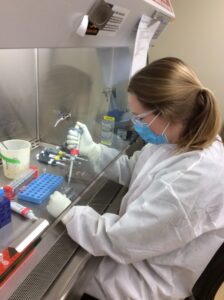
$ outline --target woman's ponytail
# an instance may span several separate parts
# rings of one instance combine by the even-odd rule
[[[214,95],[208,88],[202,88],[197,92],[196,96],[194,114],[193,112],[192,117],[189,121],[185,133],[180,141],[180,148],[186,148],[190,150],[201,149],[205,148],[210,145],[212,141],[214,141],[221,128],[221,116],[219,111],[219,107]]]

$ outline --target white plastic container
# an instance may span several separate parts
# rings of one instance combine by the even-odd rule
[[[15,139],[10,139],[12,140],[7,140],[0,143],[0,150],[2,154],[6,157],[11,159],[15,159],[19,160],[19,163],[10,163],[3,159],[2,161],[3,163],[3,169],[4,175],[8,178],[13,179],[17,178],[25,171],[29,169],[30,163],[30,159],[31,143],[27,141],[23,140]]]
[[[48,204],[46,208],[47,208],[47,210],[52,216],[56,218],[57,217],[71,204],[70,198],[69,200],[66,196],[66,195],[59,193],[61,192],[55,191],[54,193],[50,195],[50,199]]]

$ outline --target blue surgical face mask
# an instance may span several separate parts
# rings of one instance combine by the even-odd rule
[[[146,112],[137,116],[133,116],[132,119],[133,124],[136,131],[141,137],[145,142],[153,144],[165,144],[169,143],[167,138],[165,134],[165,132],[167,129],[169,125],[169,122],[166,126],[162,133],[163,134],[158,135],[151,130],[150,126],[153,122],[160,114],[160,113],[157,114],[149,124],[142,122],[140,119],[151,113],[153,111],[148,111],[150,112]]]

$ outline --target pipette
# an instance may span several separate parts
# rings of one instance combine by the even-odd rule
[[[82,133],[82,128],[80,128],[78,124],[76,124],[73,130],[76,138],[76,143],[74,148],[70,151],[71,159],[69,171],[68,180],[68,184],[70,184],[73,168],[74,162],[76,158],[79,154],[80,141]]]
[[[47,152],[49,151],[44,150],[43,149],[40,153],[47,157],[52,158],[57,161],[68,161],[70,160],[70,154],[68,159],[68,157],[66,157],[62,156],[58,154],[58,155]]]
[[[50,148],[45,148],[44,151],[49,154],[53,154],[61,156],[61,157],[64,156],[68,158],[70,158],[70,154],[69,154],[64,151],[60,150],[60,147],[59,150],[57,146],[56,149]]]
[[[38,153],[36,156],[37,160],[45,164],[51,165],[54,166],[58,165],[65,166],[65,164],[61,162],[56,160],[53,158],[49,157],[49,156],[42,153]]]

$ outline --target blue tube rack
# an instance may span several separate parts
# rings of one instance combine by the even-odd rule
[[[37,178],[30,183],[30,184],[26,186],[24,190],[20,191],[17,196],[18,199],[21,200],[30,202],[38,204],[40,204],[50,196],[59,186],[63,184],[64,180],[65,179],[61,176],[56,175],[49,173],[43,173]]]
[[[4,198],[3,193],[4,195],[3,189],[0,189],[0,228],[4,227],[6,225],[11,222],[11,214],[10,201],[8,199]]]

